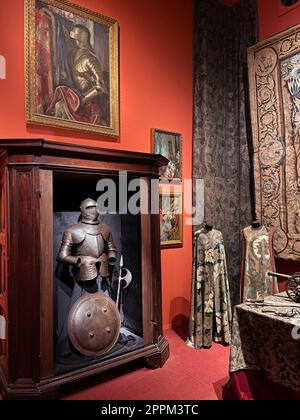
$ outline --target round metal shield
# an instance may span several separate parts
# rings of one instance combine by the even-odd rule
[[[68,335],[74,347],[81,353],[87,356],[100,356],[106,353],[113,348],[119,336],[121,324],[120,314],[114,301],[106,295],[99,293],[93,294],[85,294],[76,301],[72,307],[68,319]]]

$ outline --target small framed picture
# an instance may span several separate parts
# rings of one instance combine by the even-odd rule
[[[181,181],[182,177],[182,135],[178,133],[165,131],[158,129],[152,129],[152,152],[155,154],[160,154],[167,158],[169,161],[168,165],[160,168],[160,178],[168,180],[176,180]]]
[[[160,237],[161,247],[164,248],[183,247],[183,219],[182,192],[164,192],[160,189]]]

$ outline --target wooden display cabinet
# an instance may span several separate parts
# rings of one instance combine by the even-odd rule
[[[157,179],[159,166],[166,164],[166,159],[159,155],[86,147],[37,139],[0,140],[0,194],[1,200],[0,223],[0,326],[0,378],[3,391],[8,399],[36,399],[55,398],[59,389],[64,385],[98,374],[139,359],[144,359],[146,364],[152,368],[162,367],[169,355],[169,346],[162,333],[161,276],[159,214],[140,214],[141,295],[142,331],[143,346],[130,352],[61,374],[55,374],[53,282],[55,258],[53,243],[53,231],[54,201],[60,199],[55,190],[56,186],[61,185],[61,179],[92,179],[110,176],[118,176],[119,171],[127,171],[130,176],[144,179],[149,187],[149,193],[156,183],[151,183],[151,179]],[[73,191],[70,183],[70,190],[66,187],[65,196]]]

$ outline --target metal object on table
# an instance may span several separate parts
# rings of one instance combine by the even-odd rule
[[[272,272],[268,272],[268,275],[273,276],[279,278],[283,278],[287,280],[285,287],[286,291],[287,294],[289,298],[296,302],[300,302],[300,272],[295,272],[292,276],[284,274]]]
[[[266,300],[263,302],[246,302],[244,303],[248,306],[257,307],[267,307],[286,308],[299,308],[300,311],[300,303],[285,302],[281,302],[271,301]]]
[[[267,299],[262,302],[245,302],[245,306],[246,305],[253,308],[260,308],[262,313],[270,313],[278,317],[291,318],[297,315],[300,315],[300,303],[293,302],[289,301],[285,302],[283,301],[269,300]]]
[[[87,356],[93,356],[97,357],[106,353],[112,349],[118,339],[120,333],[121,323],[120,314],[114,301],[106,295],[99,293],[93,294],[86,294],[80,297],[75,303],[71,309],[68,319],[68,334],[72,344],[79,352]]]
[[[286,318],[292,318],[296,316],[300,316],[300,304],[294,303],[288,303],[272,301],[273,302],[264,301],[266,302],[246,302],[245,304],[250,307],[255,308],[259,308],[261,309],[261,313],[268,314],[272,314],[279,317]]]
[[[274,308],[264,307],[261,312],[264,313],[270,313],[276,316],[286,318],[292,318],[297,315],[300,315],[300,311],[293,308],[289,309],[285,308],[283,308],[280,310]],[[287,310],[284,310],[285,309]]]

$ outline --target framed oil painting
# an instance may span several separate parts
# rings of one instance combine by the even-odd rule
[[[156,154],[160,154],[167,158],[169,161],[168,165],[160,168],[160,179],[181,181],[182,177],[182,138],[181,134],[172,132],[165,131],[157,129],[152,129],[152,153]]]
[[[254,171],[257,219],[258,217],[264,225],[275,228],[274,248],[278,257],[285,259],[299,260],[300,256],[300,24],[269,39],[255,45],[248,50],[248,61],[250,88],[254,160]]]
[[[118,25],[117,21],[64,0],[25,0],[26,9],[25,14],[26,46],[26,114],[28,123],[51,126],[62,128],[79,130],[107,136],[117,137],[119,133],[119,72]]]
[[[160,239],[162,248],[166,248],[183,247],[183,220],[182,222],[183,215],[182,196],[182,192],[163,192],[161,189],[160,194]]]

